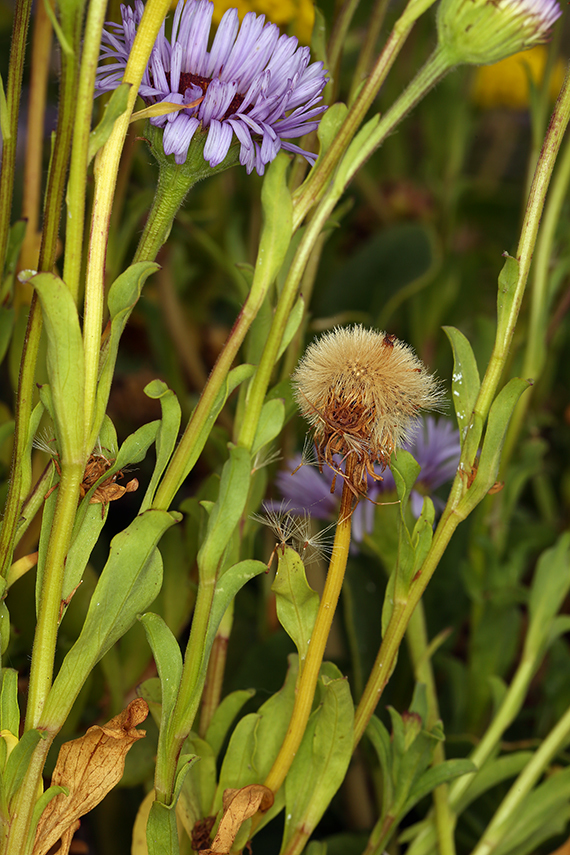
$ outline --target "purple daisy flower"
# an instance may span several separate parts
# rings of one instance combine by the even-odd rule
[[[448,419],[436,419],[432,416],[426,416],[421,420],[417,433],[410,441],[403,443],[402,447],[410,452],[421,468],[420,473],[410,497],[411,511],[416,518],[420,516],[425,495],[429,495],[438,511],[443,510],[443,502],[432,494],[436,489],[453,478],[458,465],[461,451],[459,432]],[[280,471],[275,478],[281,495],[289,502],[289,513],[307,512],[317,519],[331,519],[337,512],[343,485],[342,479],[337,477],[334,494],[330,492],[334,472],[325,466],[322,473],[310,466],[302,466],[293,477],[286,471]],[[374,519],[374,503],[363,499],[358,504],[352,517],[352,537],[355,542],[361,541],[365,534],[372,531]],[[395,491],[395,481],[388,467],[383,473],[383,481],[379,482],[369,478],[368,497],[375,502],[382,501],[382,495]],[[301,465],[301,455],[297,455],[288,462],[292,470]],[[375,468],[380,475],[380,467]]]
[[[214,4],[205,0],[180,0],[175,11],[171,37],[166,38],[163,24],[138,91],[147,106],[164,102],[189,105],[187,109],[152,118],[150,123],[164,129],[163,143],[165,154],[174,154],[176,163],[185,163],[192,138],[200,130],[208,133],[203,157],[213,168],[222,163],[233,143],[240,144],[240,162],[250,174],[254,167],[260,176],[281,149],[304,156],[312,165],[317,156],[286,140],[300,137],[318,127],[319,117],[326,108],[321,102],[323,89],[328,79],[321,62],[311,63],[309,47],[299,47],[297,38],[280,35],[278,27],[252,12],[246,14],[240,28],[237,9],[229,9],[222,18],[210,49],[208,43]],[[120,83],[144,8],[143,0],[136,0],[134,9],[121,4],[122,24],[109,23],[103,33],[100,60],[113,60],[98,67],[96,87],[98,93],[114,90]]]

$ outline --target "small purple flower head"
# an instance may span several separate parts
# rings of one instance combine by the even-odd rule
[[[210,49],[208,43],[214,4],[205,0],[179,0],[174,17],[171,38],[166,38],[163,23],[138,92],[148,106],[162,102],[189,104],[188,108],[150,119],[152,124],[164,129],[163,142],[165,155],[174,154],[176,164],[185,163],[192,139],[198,131],[208,132],[203,154],[212,168],[224,161],[232,144],[240,144],[240,162],[250,174],[254,168],[260,176],[281,149],[303,155],[312,165],[317,157],[289,141],[316,129],[325,106],[321,104],[323,90],[328,78],[321,62],[311,63],[309,47],[299,47],[297,38],[280,35],[278,27],[252,12],[246,14],[240,28],[237,9],[230,9],[223,16]],[[109,23],[103,33],[100,60],[113,60],[98,67],[96,85],[98,93],[114,90],[120,83],[144,8],[143,0],[135,0],[135,9],[121,4],[122,24]]]
[[[437,420],[432,416],[426,416],[421,420],[418,431],[412,439],[403,443],[401,447],[410,452],[421,468],[420,473],[410,497],[410,507],[415,518],[420,516],[425,495],[431,497],[437,510],[442,510],[444,504],[433,494],[436,489],[453,478],[460,459],[460,443],[459,432],[448,419],[441,418]],[[278,473],[276,480],[279,491],[288,502],[290,513],[309,513],[316,519],[330,519],[337,512],[342,490],[342,479],[336,478],[335,491],[331,494],[330,490],[334,475],[333,471],[325,465],[322,473],[310,466],[302,466],[292,477],[287,470]],[[372,531],[374,518],[374,504],[362,498],[352,516],[352,535],[355,542],[361,541],[365,534]],[[395,483],[391,472],[388,467],[383,473],[383,482],[374,481],[370,476],[367,496],[375,502],[382,502],[382,496],[395,492]],[[289,461],[292,470],[300,465],[302,456],[298,455]]]

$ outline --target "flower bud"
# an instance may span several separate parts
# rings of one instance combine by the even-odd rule
[[[437,23],[440,48],[444,51],[450,64],[491,64],[547,40],[552,26],[561,14],[561,10],[556,0],[441,0],[437,16]]]

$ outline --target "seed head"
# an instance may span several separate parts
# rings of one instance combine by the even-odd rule
[[[337,328],[310,345],[293,375],[296,399],[302,413],[313,429],[320,467],[326,463],[347,482],[356,495],[366,494],[367,472],[374,480],[382,480],[373,467],[376,461],[383,469],[387,466],[394,450],[412,436],[421,410],[441,407],[443,394],[440,382],[430,374],[408,345],[385,333],[367,329],[358,325],[348,328]],[[351,475],[347,476],[333,459],[333,455],[340,455]]]

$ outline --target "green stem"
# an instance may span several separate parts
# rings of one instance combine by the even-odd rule
[[[148,0],[131,49],[122,81],[131,84],[126,110],[114,123],[113,130],[106,144],[98,153],[94,169],[95,185],[85,286],[84,348],[85,354],[85,437],[86,447],[95,443],[100,427],[93,424],[96,402],[95,393],[99,359],[108,233],[113,199],[121,155],[130,118],[137,97],[140,84],[159,30],[170,6],[169,0]]]
[[[511,787],[488,826],[478,844],[473,851],[472,855],[489,855],[499,844],[512,825],[515,814],[525,798],[531,791],[556,755],[565,748],[570,740],[570,707],[561,719],[542,743],[526,766]]]
[[[153,507],[167,509],[181,485],[193,467],[203,448],[208,436],[208,424],[215,404],[226,380],[228,373],[246,335],[263,302],[273,277],[273,271],[262,265],[260,275],[255,274],[250,292],[236,320],[224,347],[212,371],[190,420],[155,495]]]
[[[382,26],[384,22],[389,0],[376,0],[371,14],[368,20],[366,29],[365,40],[359,52],[349,94],[348,103],[351,103],[358,89],[369,74],[369,72]]]
[[[428,654],[428,637],[425,612],[421,599],[409,620],[406,637],[414,668],[415,681],[426,686],[428,709],[427,729],[431,730],[440,718],[436,686],[431,660]],[[455,855],[454,827],[455,819],[450,807],[449,787],[446,783],[434,789],[433,795],[439,855]],[[438,742],[434,750],[433,766],[446,762],[443,742]]]
[[[468,511],[462,513],[461,504],[452,512],[449,501],[433,538],[432,545],[417,577],[411,586],[406,600],[395,601],[392,614],[370,676],[355,714],[354,743],[356,747],[362,737],[384,689],[387,684],[394,669],[398,651],[410,619],[428,584],[457,526],[465,517]]]
[[[24,483],[23,464],[28,447],[30,417],[32,408],[35,376],[35,369],[42,328],[41,308],[36,294],[34,293],[30,307],[20,367],[15,418],[15,429],[9,486],[0,535],[0,575],[5,577],[12,562],[17,527],[22,505],[32,484]]]
[[[84,237],[85,205],[88,164],[88,154],[95,76],[99,57],[101,36],[107,4],[104,0],[91,0],[86,21],[76,101],[74,107],[73,145],[71,155],[69,180],[66,200],[67,204],[66,237],[63,277],[77,304],[82,260],[82,249]]]
[[[32,0],[17,0],[11,43],[6,95],[7,111],[7,127],[3,137],[2,161],[0,175],[0,273],[4,268],[4,264],[10,226],[15,170],[19,108],[21,100],[21,93],[26,41],[32,5]]]
[[[345,479],[333,549],[325,586],[312,633],[303,669],[298,682],[293,710],[286,735],[275,761],[264,783],[270,789],[276,793],[283,783],[301,743],[311,711],[316,687],[325,649],[343,583],[350,543],[353,494]],[[345,478],[350,477],[354,463],[353,456],[347,456]]]
[[[259,365],[248,391],[247,402],[247,418],[243,420],[237,443],[251,450],[255,436],[260,415],[277,357],[287,322],[297,296],[300,283],[307,264],[327,218],[337,200],[336,198],[326,206],[321,206],[307,227],[290,267],[287,277],[278,301]]]
[[[206,671],[203,666],[203,655],[216,584],[216,577],[207,580],[201,579],[192,620],[192,626],[185,654],[183,674],[175,707],[169,722],[160,730],[155,777],[156,800],[168,806],[171,802],[174,788],[177,760],[183,743],[191,729],[198,710]]]
[[[522,228],[517,255],[520,267],[514,295],[507,309],[500,315],[494,349],[481,386],[474,410],[473,423],[483,425],[488,413],[504,368],[522,300],[550,176],[570,114],[570,74],[567,74],[549,128],[535,174]],[[422,595],[456,527],[473,509],[482,497],[466,492],[462,475],[472,464],[471,452],[465,443],[463,449],[461,462],[445,509],[419,577],[411,587],[407,601],[396,604],[371,675],[356,713],[355,722],[355,745],[360,740],[394,668],[397,652],[411,614]]]
[[[516,256],[519,263],[519,274],[513,295],[508,308],[498,325],[495,343],[488,367],[481,386],[474,413],[485,420],[495,395],[510,349],[513,335],[521,305],[532,260],[545,200],[557,155],[570,117],[570,65],[552,116],[535,172],[526,209]]]
[[[39,611],[34,640],[26,717],[26,730],[35,727],[39,721],[52,681],[55,651],[59,624],[65,563],[74,524],[80,487],[84,472],[83,460],[81,462],[64,465],[59,485],[56,506],[43,574],[41,595],[39,599]]]
[[[480,769],[493,753],[505,731],[515,719],[522,706],[537,665],[535,657],[525,656],[521,661],[498,710],[484,735],[477,746],[470,755],[469,759]],[[450,804],[455,811],[459,811],[461,801],[473,781],[475,773],[462,776],[451,784],[450,791]]]
[[[340,68],[343,48],[344,48],[348,31],[353,17],[358,7],[360,0],[345,0],[335,21],[330,36],[327,52],[327,58],[329,71],[332,76],[333,87],[330,97],[330,103],[334,103],[337,99],[340,86]]]
[[[42,773],[47,755],[52,743],[52,739],[47,737],[40,740],[30,760],[21,786],[15,795],[11,813],[11,819],[5,848],[2,855],[29,855],[33,839],[29,840],[32,816],[42,778]]]
[[[200,737],[204,739],[214,713],[219,705],[222,692],[227,654],[229,639],[233,623],[234,602],[233,600],[223,617],[214,639],[208,665],[201,705],[199,732]]]
[[[69,21],[66,21],[65,34],[73,52],[61,51],[61,68],[58,122],[47,181],[42,229],[42,240],[38,266],[38,270],[52,272],[57,255],[57,246],[68,164],[70,153],[74,119],[77,108],[78,62],[77,58],[80,52],[81,36],[82,9],[76,7]]]
[[[153,204],[146,221],[143,233],[133,259],[133,263],[144,261],[154,261],[160,249],[168,237],[175,217],[192,185],[189,181],[188,175],[182,166],[168,164],[166,168],[161,168]]]
[[[560,220],[560,213],[566,198],[570,179],[570,139],[568,139],[558,165],[546,206],[536,247],[531,295],[529,328],[526,337],[526,347],[521,375],[535,379],[539,377],[546,362],[548,314],[553,295],[549,285],[551,273],[550,262],[556,233]],[[512,455],[523,425],[532,397],[532,388],[527,394],[521,397],[514,412],[505,442],[503,453],[502,465],[504,469]]]
[[[359,128],[404,44],[415,21],[432,5],[435,0],[410,0],[403,14],[397,21],[383,50],[359,95],[351,107],[331,146],[294,197],[293,229],[296,230],[329,183],[337,164],[346,152],[349,144]]]
[[[46,9],[45,3],[37,3],[35,9],[32,48],[27,124],[22,206],[22,218],[26,220],[26,234],[22,248],[19,265],[23,269],[37,268],[38,246],[38,228],[42,179],[42,164],[44,145],[45,110],[52,44],[52,27]]]

